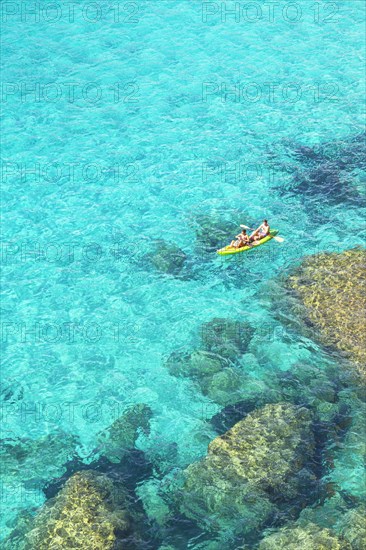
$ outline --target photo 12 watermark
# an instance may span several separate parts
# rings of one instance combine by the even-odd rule
[[[281,0],[275,1],[258,2],[249,0],[247,1],[203,1],[201,8],[201,18],[203,23],[233,23],[241,24],[268,23],[273,24],[279,21],[292,25],[306,21],[318,24],[328,24],[338,22],[340,18],[340,8],[338,3],[330,1],[320,2],[314,2],[310,0],[306,2],[290,2]]]
[[[29,263],[60,265],[90,264],[95,265],[103,261],[115,262],[121,264],[128,261],[128,257],[125,250],[125,245],[120,242],[109,244],[94,242],[66,242],[53,240],[48,242],[19,240],[14,240],[1,243],[1,263],[4,265],[9,265]]]
[[[114,184],[129,183],[136,183],[140,181],[140,165],[136,162],[128,162],[112,165],[107,164],[94,161],[90,162],[75,160],[71,162],[61,162],[57,161],[43,162],[16,162],[9,160],[4,160],[1,164],[1,181],[5,184],[10,183],[47,185],[51,184],[60,186],[64,184],[75,183],[82,185],[113,182]]]
[[[23,320],[3,320],[1,324],[1,344],[21,344],[25,345],[42,344],[65,344],[69,345],[76,344],[94,345],[98,344],[133,343],[139,340],[143,334],[143,325],[142,321],[133,321],[122,317],[117,321],[99,321],[89,320],[61,321],[45,319]]]
[[[0,503],[3,510],[6,508],[15,509],[19,506],[40,506],[45,500],[45,496],[43,489],[45,485],[45,481],[38,481],[33,478],[32,472],[25,473],[20,467],[20,472],[21,472],[17,478],[21,477],[30,478],[26,480],[17,481],[15,477],[11,480],[7,481],[0,480]]]
[[[122,82],[115,82],[109,85],[103,85],[97,82],[60,81],[54,82],[49,82],[27,81],[19,81],[3,82],[1,85],[1,102],[5,104],[17,101],[23,104],[38,104],[42,103],[55,104],[59,103],[70,104],[85,105],[89,107],[98,106],[106,103],[111,104],[135,104],[139,102],[140,96],[140,87],[138,83],[134,81]]]
[[[274,165],[260,161],[250,161],[242,160],[232,161],[210,160],[202,161],[201,168],[201,178],[203,184],[212,185],[229,183],[234,185],[247,184],[251,181],[260,182],[265,182],[272,185],[276,180],[276,176],[279,172]]]
[[[136,322],[134,325],[123,322],[103,322],[87,321],[61,322],[45,320],[25,321],[7,321],[3,320],[1,324],[1,340],[2,344],[12,343],[23,344],[58,344],[62,343],[67,344],[99,344],[103,342],[119,342],[123,340],[123,335],[128,337],[128,333],[136,333],[138,328]]]
[[[335,102],[340,100],[340,89],[338,83],[334,82],[318,82],[303,84],[296,82],[272,82],[268,81],[262,82],[250,81],[242,83],[217,82],[212,80],[208,80],[202,83],[201,99],[202,103],[211,103],[218,100],[223,104],[233,104],[250,105],[258,103],[269,104],[295,104],[303,100],[317,104],[324,102]]]
[[[80,2],[71,0],[69,1],[36,2],[28,1],[5,1],[1,3],[1,17],[2,23],[16,22],[27,23],[31,23],[54,24],[58,22],[67,23],[76,23],[81,21],[92,24],[103,23],[117,23],[125,25],[136,25],[140,22],[142,15],[142,3],[134,1],[118,2]]]
[[[54,426],[59,426],[61,422],[66,423],[88,424],[94,424],[104,421],[111,423],[121,417],[126,407],[126,402],[121,402],[113,400],[105,401],[59,401],[55,400],[41,401],[27,401],[23,400],[17,403],[13,402],[2,402],[0,405],[0,418],[3,424],[4,430],[15,422],[21,425],[28,424],[39,424],[44,422],[48,422]]]

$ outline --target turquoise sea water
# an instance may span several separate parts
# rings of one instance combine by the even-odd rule
[[[330,192],[320,178],[309,195],[291,191],[297,173],[308,169],[294,152],[301,146],[313,147],[336,141],[348,143],[363,130],[363,61],[365,4],[357,0],[279,2],[275,8],[268,2],[237,3],[236,19],[222,9],[232,9],[235,3],[149,0],[111,5],[107,3],[35,4],[36,15],[27,3],[3,2],[3,194],[3,271],[7,281],[3,291],[2,438],[34,440],[61,431],[79,438],[74,453],[86,461],[96,447],[96,434],[109,425],[130,403],[147,403],[153,410],[150,435],[142,434],[137,445],[150,457],[159,449],[176,449],[170,467],[183,468],[203,456],[215,432],[207,422],[221,407],[202,395],[191,380],[172,377],[163,363],[172,351],[196,348],[201,325],[216,316],[245,320],[258,330],[244,359],[253,383],[247,394],[274,374],[305,360],[316,365],[337,360],[314,342],[289,332],[276,321],[264,296],[269,283],[306,255],[326,250],[343,250],[362,243],[365,172],[357,166],[340,178],[349,191],[346,198]],[[285,239],[283,245],[273,242],[241,258],[220,258],[197,247],[196,228],[201,216],[239,219],[250,226],[266,217]],[[2,499],[4,535],[8,534],[18,511],[41,505],[45,497],[40,489],[49,480],[64,473],[47,454],[36,462],[5,477]],[[175,244],[187,254],[185,273],[178,277],[159,273],[147,259],[159,238]],[[359,464],[348,449],[335,476],[352,492],[358,483]],[[148,483],[139,488],[141,499],[150,489]]]

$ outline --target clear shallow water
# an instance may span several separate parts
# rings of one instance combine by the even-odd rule
[[[297,16],[283,4],[271,21],[267,2],[255,2],[263,11],[263,20],[251,22],[242,14],[238,21],[215,14],[203,21],[201,2],[136,2],[122,7],[116,22],[111,12],[103,9],[100,22],[86,21],[100,16],[77,3],[73,20],[64,4],[59,22],[41,11],[39,21],[20,13],[8,16],[4,24],[3,48],[5,88],[3,202],[3,269],[8,281],[2,300],[5,327],[2,382],[23,389],[20,400],[6,402],[2,437],[37,438],[61,429],[79,437],[78,455],[86,458],[95,447],[95,437],[128,403],[143,402],[151,406],[154,413],[151,436],[140,438],[139,447],[151,453],[157,445],[177,444],[176,467],[181,468],[205,454],[208,441],[215,435],[204,422],[221,408],[203,396],[189,380],[171,377],[163,362],[172,351],[196,347],[201,324],[216,316],[247,320],[256,328],[270,325],[269,338],[253,338],[247,359],[254,384],[278,370],[287,370],[300,361],[320,362],[326,353],[312,342],[286,331],[274,320],[267,303],[260,300],[267,283],[305,255],[325,250],[342,250],[362,243],[363,233],[349,233],[350,226],[362,228],[364,218],[360,199],[328,203],[317,192],[305,201],[300,194],[283,192],[294,179],[294,170],[304,168],[292,154],[299,145],[312,146],[357,135],[362,129],[364,2],[350,0],[337,2],[337,15],[321,4],[318,18],[309,1],[296,2],[302,13],[299,22],[288,21]],[[207,256],[195,245],[196,216],[219,214],[229,219],[239,213],[256,223],[266,216],[287,240],[281,245],[273,242],[250,256],[228,259]],[[188,255],[192,277],[176,278],[160,274],[148,264],[145,255],[161,237],[176,244]],[[24,474],[4,484],[3,524],[6,531],[16,512],[43,500],[39,491],[24,493]],[[366,174],[355,169],[347,179],[362,192]],[[45,482],[38,472],[27,472],[26,478]],[[236,95],[223,95],[236,84]]]

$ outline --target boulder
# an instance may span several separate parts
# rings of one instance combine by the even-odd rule
[[[170,373],[175,376],[180,377],[200,378],[212,375],[221,371],[226,365],[225,360],[216,354],[201,350],[196,350],[191,353],[183,352],[173,352],[169,357],[166,364]]]
[[[348,511],[337,524],[336,529],[340,531],[341,535],[350,543],[352,550],[366,550],[366,506],[359,506],[358,508]]]
[[[364,325],[364,312],[366,308],[365,276],[366,250],[362,249],[353,249],[340,253],[324,253],[307,257],[302,263],[287,279],[285,283],[285,289],[292,295],[289,304],[296,316],[302,320],[304,331],[313,336],[326,346],[336,349],[345,357],[353,362],[361,379],[366,380],[366,351]]]
[[[237,403],[242,398],[242,393],[246,378],[237,368],[227,368],[216,373],[211,377],[207,377],[205,381],[202,381],[201,385],[202,393],[208,397],[213,401],[221,405],[226,406],[229,404]]]
[[[341,140],[335,140],[312,147],[295,145],[294,154],[297,164],[288,168],[294,173],[294,181],[290,191],[300,195],[302,200],[310,199],[308,205],[312,209],[317,206],[324,207],[324,203],[337,204],[352,202],[359,205],[364,203],[364,195],[362,191],[362,174],[366,166],[364,150],[365,145],[365,133],[348,137]],[[284,189],[279,190],[284,194]],[[324,221],[324,213],[321,220]]]
[[[338,534],[340,533],[335,530],[335,526],[340,519],[347,513],[349,507],[346,501],[341,494],[341,492],[335,492],[335,494],[320,504],[307,507],[302,510],[296,523],[300,527],[306,528],[307,525],[312,524],[316,524],[321,528],[330,529]]]
[[[128,534],[130,527],[130,521],[125,504],[125,497],[120,490],[115,491],[112,483],[106,476],[90,470],[74,474],[66,483],[64,487],[55,498],[51,499],[41,508],[27,528],[29,528],[20,542],[14,532],[5,543],[5,548],[17,548],[27,550],[53,550],[69,548],[88,550],[106,550],[114,548],[117,538]]]
[[[201,328],[201,336],[204,349],[208,351],[216,353],[223,357],[234,360],[247,351],[248,346],[254,333],[253,327],[248,323],[227,318],[214,318],[208,322],[203,324]]]
[[[306,409],[288,404],[281,404],[268,405],[248,415],[225,434],[214,439],[209,445],[206,457],[188,467],[184,475],[185,480],[180,497],[181,501],[180,510],[188,517],[196,520],[203,528],[215,531],[227,528],[228,524],[238,533],[246,533],[258,529],[282,508],[298,499],[298,505],[303,504],[302,499],[307,500],[314,475],[307,468],[314,451],[314,440],[311,428],[311,413]]]
[[[276,377],[283,400],[297,404],[307,405],[315,411],[319,421],[333,423],[336,417],[339,413],[339,405],[337,396],[340,384],[337,377],[330,377],[330,374],[325,369],[318,366],[309,364],[305,363],[296,363],[290,370],[278,372]]]
[[[16,516],[14,520],[8,526],[13,528],[9,536],[5,537],[1,542],[1,548],[4,550],[31,550],[30,544],[26,541],[25,536],[26,534],[32,527],[34,516],[32,512],[28,510],[21,510]]]
[[[167,242],[163,240],[160,240],[156,242],[155,251],[151,254],[150,259],[153,265],[159,272],[175,276],[179,275],[183,268],[187,258],[186,254],[176,245]]]
[[[183,352],[173,352],[167,360],[166,365],[172,375],[179,377],[186,377],[192,379],[199,387],[202,393],[213,401],[225,406],[229,404],[234,403],[241,399],[241,392],[246,381],[246,376],[239,367],[235,366],[227,359],[218,354],[202,350],[196,350],[191,353]]]
[[[232,239],[239,231],[239,225],[234,222],[225,220],[218,216],[213,215],[211,216],[201,216],[197,218],[196,241],[196,247],[204,254],[212,253],[229,243]]]
[[[135,404],[130,407],[105,430],[98,435],[98,451],[112,462],[118,463],[130,450],[134,448],[137,439],[141,430],[148,434],[150,427],[150,420],[152,416],[152,412],[149,406],[145,404]]]

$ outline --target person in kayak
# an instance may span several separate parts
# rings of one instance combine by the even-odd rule
[[[236,236],[237,241],[233,240],[230,245],[230,246],[236,248],[241,248],[247,245],[250,245],[249,237],[248,236],[245,229],[244,228],[240,234]]]
[[[270,232],[270,228],[267,220],[265,219],[261,225],[250,235],[249,240],[250,242],[257,241],[261,240],[262,239],[269,235]]]

